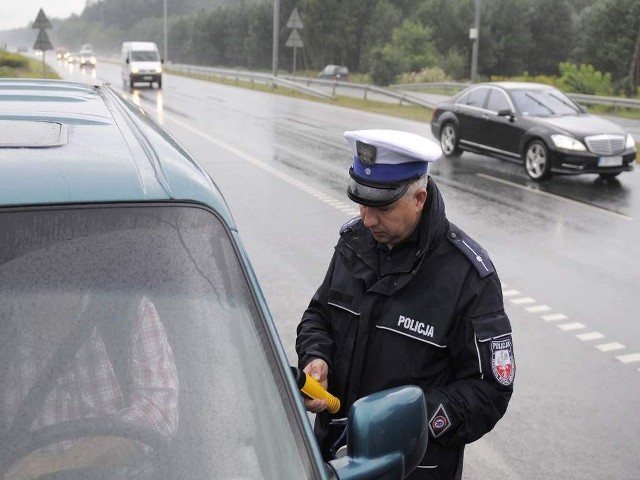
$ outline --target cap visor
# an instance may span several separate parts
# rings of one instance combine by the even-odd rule
[[[409,183],[404,184],[390,188],[369,186],[358,183],[355,179],[351,178],[348,185],[347,193],[349,198],[353,201],[359,204],[372,207],[379,207],[388,205],[393,203],[401,197],[408,189]]]

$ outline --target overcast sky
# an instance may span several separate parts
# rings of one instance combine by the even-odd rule
[[[85,6],[86,0],[0,0],[0,30],[5,30],[15,28],[30,26],[35,19],[41,7],[48,19],[57,18],[64,19],[74,14],[80,14]]]

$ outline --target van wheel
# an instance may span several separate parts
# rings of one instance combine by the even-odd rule
[[[161,89],[162,87],[162,81],[160,80],[158,80],[157,85],[158,85],[158,89]]]
[[[134,88],[134,81],[131,79],[130,78],[129,85],[130,89],[133,90]]]

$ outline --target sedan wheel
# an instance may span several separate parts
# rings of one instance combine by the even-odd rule
[[[532,180],[539,181],[548,180],[551,176],[551,162],[546,144],[539,140],[535,140],[527,146],[525,154],[525,166],[527,174]]]
[[[457,129],[454,124],[450,123],[445,123],[442,127],[440,135],[440,142],[441,148],[445,156],[450,157],[455,157],[460,156],[462,152],[458,145]]]

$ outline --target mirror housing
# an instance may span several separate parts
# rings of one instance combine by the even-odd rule
[[[502,109],[497,112],[497,116],[502,116],[509,117],[510,121],[511,119],[512,121],[515,116],[512,110],[510,109]]]
[[[350,408],[347,424],[347,451],[346,456],[328,462],[340,480],[361,480],[365,479],[390,480],[403,480],[418,466],[426,451],[428,439],[426,399],[421,388],[414,386],[404,386],[381,391],[357,400]]]

